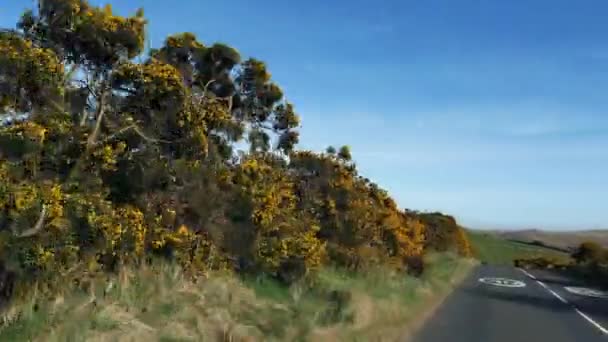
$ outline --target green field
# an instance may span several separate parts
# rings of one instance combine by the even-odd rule
[[[517,258],[525,258],[542,257],[555,258],[559,260],[567,261],[570,257],[566,253],[543,247],[502,239],[491,234],[478,231],[470,231],[469,229],[468,233],[475,257],[484,262],[501,265],[512,265],[513,260]]]

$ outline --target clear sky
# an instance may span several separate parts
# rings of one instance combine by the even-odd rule
[[[143,6],[151,25],[149,30],[151,44],[157,47],[170,32],[194,31],[204,43],[227,42],[246,56],[254,56],[267,62],[275,80],[280,84],[303,118],[301,148],[321,150],[330,145],[350,144],[361,172],[390,191],[402,207],[423,210],[440,210],[454,215],[464,224],[480,228],[530,228],[571,229],[608,227],[608,19],[608,2],[604,0],[441,0],[309,0],[305,1],[97,0],[92,3],[110,3],[123,15]],[[29,0],[2,0],[0,4],[0,27],[13,26],[19,13],[34,2]]]

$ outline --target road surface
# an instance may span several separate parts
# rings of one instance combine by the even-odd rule
[[[544,341],[551,342],[574,341],[581,342],[608,341],[608,298],[590,297],[572,293],[565,288],[578,287],[585,286],[578,282],[550,271],[524,271],[512,267],[481,265],[446,300],[443,304],[413,338],[414,342],[473,342],[477,341],[488,342]],[[507,278],[514,281],[494,281],[491,277]],[[479,280],[484,279],[485,283]]]

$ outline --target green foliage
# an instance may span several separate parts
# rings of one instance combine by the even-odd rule
[[[39,2],[38,12],[35,16],[32,11],[26,12],[17,26],[28,36],[44,45],[53,49],[60,55],[65,57],[67,62],[83,65],[100,71],[111,67],[118,61],[132,58],[140,54],[143,50],[145,38],[144,34],[146,22],[143,16],[143,11],[138,11],[136,15],[129,17],[123,17],[114,14],[109,4],[102,8],[93,6],[87,0],[45,0]]]
[[[349,161],[352,159],[351,150],[350,152],[350,147],[346,146],[342,146],[338,152],[338,157],[339,157],[344,160]]]
[[[271,76],[263,62],[256,59],[242,61],[239,52],[224,44],[215,44],[209,47],[198,41],[194,34],[186,32],[168,37],[162,48],[152,50],[151,57],[174,66],[181,74],[183,84],[199,97],[215,97],[226,103],[230,113],[239,124],[246,124],[250,131],[248,135],[252,151],[268,151],[270,147],[270,134],[278,135],[276,148],[285,152],[290,152],[298,141],[298,133],[294,130],[299,124],[299,118],[292,104],[284,100],[283,93],[279,86],[271,81]]]

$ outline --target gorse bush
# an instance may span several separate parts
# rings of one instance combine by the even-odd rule
[[[584,277],[588,280],[601,286],[608,287],[608,249],[594,242],[584,242],[572,253],[571,257],[577,263],[574,267],[575,272]]]
[[[69,273],[84,264],[87,271],[114,270],[121,265],[144,262],[157,255],[178,261],[191,275],[203,274],[210,269],[234,269],[244,272],[263,272],[291,283],[328,262],[359,270],[373,264],[388,264],[400,269],[415,264],[417,274],[423,268],[417,262],[425,247],[426,218],[400,210],[386,192],[359,175],[348,147],[329,148],[327,153],[297,151],[299,117],[261,60],[243,60],[238,51],[224,44],[205,45],[189,32],[169,36],[161,48],[144,51],[146,21],[142,10],[129,17],[117,15],[110,6],[96,7],[84,0],[45,0],[34,10],[24,13],[15,30],[3,30],[0,34],[0,112],[6,117],[25,117],[0,126],[0,258],[25,281],[47,279]],[[450,236],[468,256],[466,237],[450,230]],[[234,150],[237,143],[249,146],[246,153]]]
[[[565,269],[571,266],[570,263],[564,261],[557,258],[553,258],[544,256],[538,256],[540,257],[518,258],[513,260],[514,266],[522,268],[545,269],[555,269],[553,268],[561,269]]]
[[[422,213],[417,215],[426,227],[425,234],[424,248],[428,250],[440,251],[441,252],[452,250],[463,256],[468,257],[472,255],[471,245],[463,228],[459,226],[453,217],[439,213]]]
[[[571,257],[579,264],[608,264],[608,249],[604,248],[597,243],[593,242],[582,242],[578,247],[572,254]]]

